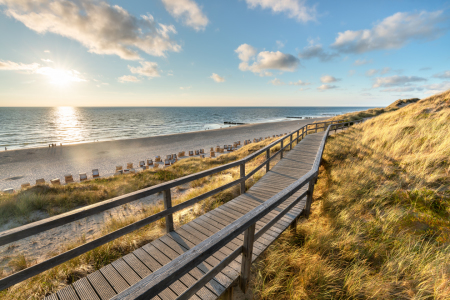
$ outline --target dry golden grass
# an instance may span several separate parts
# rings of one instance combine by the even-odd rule
[[[165,220],[162,219],[75,258],[54,268],[5,290],[0,292],[0,299],[40,299],[85,276],[165,234]],[[138,174],[94,180],[90,182],[74,184],[69,186],[71,190],[82,189],[83,186],[95,187],[109,195],[119,193],[116,191],[132,191],[139,187],[144,187],[183,176],[240,159],[264,147],[276,139],[268,139],[258,143],[253,143],[231,153],[212,159],[191,158],[182,160],[167,169],[155,171],[149,170]],[[176,228],[236,197],[239,193],[239,187],[235,186],[202,201],[191,207],[174,214],[174,222]],[[173,206],[239,178],[239,166],[204,178],[191,183],[192,190],[173,200]],[[102,234],[108,233],[163,210],[163,206],[155,204],[141,211],[139,215],[124,219],[114,219],[106,225]],[[16,271],[32,265],[24,256],[19,254],[10,261],[10,267]],[[247,174],[265,160],[265,153],[245,165]],[[64,188],[54,188],[43,186],[42,190],[64,195],[70,201],[70,193]],[[245,182],[247,189],[263,176],[266,168],[263,168]],[[86,242],[85,238],[65,247],[71,249]],[[280,147],[276,146],[271,148],[272,153],[276,152]],[[0,269],[0,278],[6,276]],[[272,166],[278,162],[278,158],[273,161]],[[109,192],[109,188],[114,189],[115,193]],[[44,194],[44,198],[53,193]],[[55,256],[55,252],[48,256]],[[98,200],[94,198],[94,202]]]
[[[266,252],[255,268],[254,292],[258,299],[450,299],[450,139],[448,135],[450,127],[450,91],[411,104],[401,109],[384,113],[346,131],[329,137],[324,154],[310,219],[299,224],[296,233],[286,232]]]

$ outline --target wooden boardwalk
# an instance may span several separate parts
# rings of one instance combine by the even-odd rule
[[[45,298],[47,300],[107,300],[126,289],[215,233],[284,189],[311,170],[323,136],[324,132],[308,135],[296,146],[290,151],[284,153],[284,158],[245,193],[152,242],[123,257],[80,280]],[[239,247],[243,245],[243,234],[241,234],[202,263],[168,287],[155,298],[164,300],[175,299],[221,261]],[[191,299],[216,299],[236,284],[239,278],[241,269],[241,256],[239,256],[194,295]],[[292,223],[301,215],[306,202],[306,196],[254,243],[253,254],[253,261]],[[306,191],[308,187],[306,185],[287,200],[256,223],[256,230],[260,229],[277,215],[282,209],[286,207]]]

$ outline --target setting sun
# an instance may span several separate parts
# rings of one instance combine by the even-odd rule
[[[51,83],[58,86],[65,86],[72,82],[79,82],[86,81],[80,77],[80,73],[74,70],[70,70],[56,69],[48,67],[38,68],[37,72],[50,78],[50,83]]]

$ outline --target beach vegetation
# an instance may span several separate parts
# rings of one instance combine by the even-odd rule
[[[450,299],[450,139],[448,135],[450,124],[450,90],[397,109],[388,110],[362,123],[329,137],[323,156],[323,161],[315,190],[311,217],[298,223],[295,231],[287,231],[280,236],[259,259],[253,270],[252,291],[256,299]],[[354,117],[369,116],[374,110]]]

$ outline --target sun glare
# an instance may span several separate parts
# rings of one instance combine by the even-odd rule
[[[74,70],[70,70],[56,69],[48,67],[44,67],[39,69],[38,72],[39,73],[46,76],[50,79],[50,83],[51,83],[58,86],[66,86],[70,84],[72,82],[79,82],[86,81],[80,77],[80,73]]]

